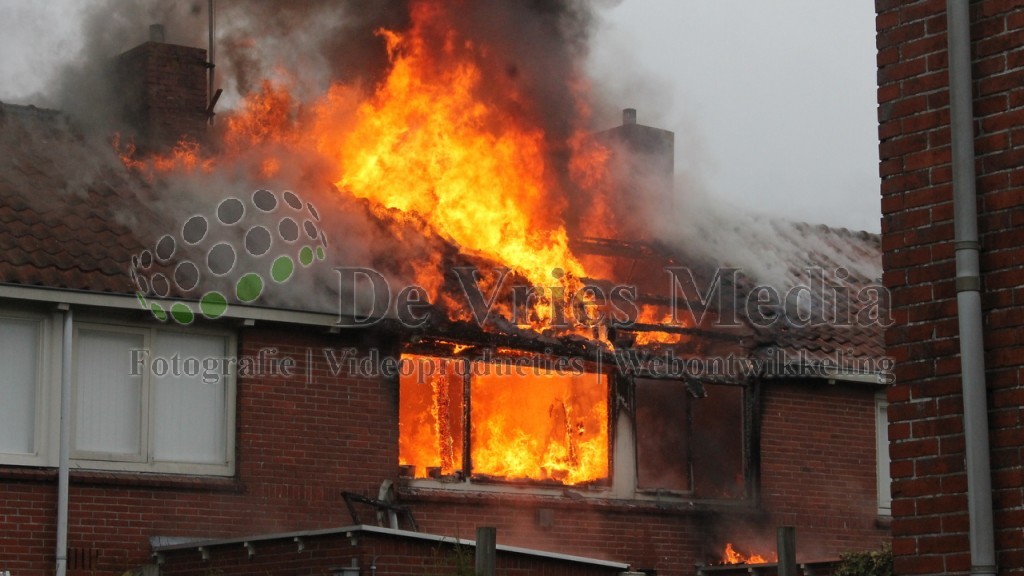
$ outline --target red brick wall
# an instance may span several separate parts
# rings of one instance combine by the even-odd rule
[[[889,390],[893,497],[893,544],[898,574],[966,573],[969,569],[966,501],[954,274],[945,0],[894,1],[876,0],[877,21],[879,125],[884,282],[892,292],[892,311],[897,323],[885,334],[888,352],[896,361],[896,385]],[[981,0],[971,2],[976,160],[986,357],[997,550],[1002,573],[1021,573],[1024,563],[1022,446],[1024,442],[1020,407],[1024,402],[1024,344],[1020,327],[1024,319],[1024,248],[1024,107],[1024,6],[1019,1]]]
[[[813,559],[833,558],[841,551],[878,548],[888,537],[884,520],[877,517],[878,503],[877,494],[874,386],[860,384],[826,384],[820,381],[813,384],[797,383],[771,385],[763,404],[761,494],[764,508],[773,512],[775,524],[798,526],[798,546]]]
[[[656,568],[660,574],[689,574],[694,564],[718,560],[728,540],[747,552],[774,552],[777,526],[796,525],[798,554],[801,561],[835,558],[843,551],[876,549],[890,538],[888,528],[877,516],[874,404],[875,388],[865,385],[772,382],[764,386],[762,399],[761,448],[761,510],[738,509],[728,506],[675,506],[665,503],[608,503],[601,505],[568,499],[549,501],[520,497],[416,495],[412,499],[420,525],[427,531],[471,538],[476,525],[497,526],[500,542],[567,552],[630,563],[637,568]],[[553,526],[539,526],[541,508],[552,509]]]
[[[242,377],[237,385],[237,477],[216,479],[130,474],[76,472],[72,474],[69,546],[98,554],[91,569],[72,571],[72,575],[115,574],[147,561],[150,536],[222,537],[348,525],[351,521],[339,495],[344,489],[374,496],[382,480],[397,476],[397,384],[386,380],[330,376],[321,349],[358,346],[363,352],[380,345],[363,333],[357,339],[249,329],[240,334],[242,354],[254,357],[261,348],[272,347],[297,361],[295,377]],[[623,502],[587,503],[569,495],[542,498],[511,494],[495,496],[441,494],[404,496],[424,531],[471,539],[478,525],[496,526],[500,543],[627,562],[665,574],[690,574],[694,564],[718,559],[727,540],[748,551],[773,551],[777,525],[796,525],[801,560],[833,559],[841,551],[874,548],[888,538],[888,530],[876,526],[873,388],[862,385],[771,382],[763,387],[761,438],[763,508]],[[17,576],[37,576],[52,572],[56,486],[54,470],[0,469],[1,568]],[[314,381],[305,381],[307,348],[314,351]],[[550,509],[551,527],[540,526],[540,509]]]

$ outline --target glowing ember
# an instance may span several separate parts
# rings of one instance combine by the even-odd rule
[[[666,307],[660,307],[646,304],[642,304],[638,307],[640,312],[636,322],[642,324],[666,325],[680,327],[679,322],[673,320],[671,311]],[[676,344],[688,339],[682,334],[651,331],[649,332],[637,332],[635,345],[644,345],[656,343],[667,344]]]
[[[736,551],[731,543],[727,543],[723,555],[723,564],[761,564],[775,562],[777,561],[776,554],[769,554],[770,558],[759,554],[753,553],[746,555]]]
[[[156,173],[164,173],[172,171],[191,172],[198,169],[208,172],[212,169],[213,160],[201,158],[199,143],[189,139],[183,139],[177,142],[169,153],[162,155],[154,155],[141,159],[137,157],[137,148],[131,139],[123,142],[120,133],[114,133],[112,140],[112,147],[126,167],[143,175],[146,179],[151,180],[155,177]]]

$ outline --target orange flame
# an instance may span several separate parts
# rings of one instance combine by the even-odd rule
[[[664,325],[682,327],[678,322],[674,322],[671,311],[661,307],[641,303],[636,322],[644,324]],[[651,331],[637,333],[635,343],[637,345],[645,345],[657,343],[664,344],[677,344],[683,342],[686,338],[683,334]]]
[[[391,73],[373,96],[358,107],[354,128],[335,144],[342,175],[335,185],[360,197],[369,198],[386,207],[419,214],[459,246],[512,266],[538,287],[550,282],[552,269],[560,268],[577,277],[585,275],[582,266],[569,250],[566,229],[553,215],[560,211],[553,189],[557,187],[549,161],[552,152],[542,127],[534,125],[479,97],[486,81],[474,59],[485,55],[487,48],[461,39],[447,24],[445,11],[452,7],[420,2],[412,6],[412,28],[405,33],[382,30],[392,64]],[[509,91],[511,100],[521,99],[513,82],[501,87]],[[443,37],[442,47],[430,39]]]
[[[213,167],[213,159],[202,157],[199,143],[188,138],[181,138],[167,154],[154,154],[141,159],[136,156],[137,150],[134,141],[130,140],[123,142],[120,133],[114,133],[111,145],[125,167],[140,174],[148,180],[152,181],[158,173],[165,173],[173,171],[192,172],[198,169],[209,173]]]
[[[238,110],[225,114],[216,126],[221,140],[211,147],[183,140],[169,153],[138,159],[133,145],[114,144],[125,166],[152,178],[156,173],[210,171],[216,163],[245,170],[255,178],[273,178],[301,163],[301,177],[331,181],[340,193],[370,200],[370,209],[388,220],[403,219],[438,233],[467,254],[510,268],[540,290],[527,315],[516,315],[520,323],[539,329],[548,327],[559,301],[572,302],[588,278],[606,278],[602,262],[591,258],[585,266],[570,248],[566,211],[570,185],[586,190],[587,199],[576,222],[588,236],[612,237],[610,150],[587,130],[589,86],[579,77],[565,79],[576,108],[560,135],[551,134],[520,85],[506,74],[493,74],[483,65],[495,57],[490,46],[463,36],[450,22],[458,3],[414,1],[410,9],[410,27],[404,31],[380,30],[392,67],[370,95],[358,86],[335,83],[322,96],[301,103],[289,81],[262,81],[258,90],[247,95]],[[433,302],[447,308],[453,320],[467,320],[465,302],[452,302],[445,292],[444,262],[438,253],[411,258],[407,265]],[[601,330],[587,330],[585,313],[590,302],[581,297],[581,308],[568,310],[575,329],[558,329],[591,338],[601,336]],[[653,332],[639,335],[638,342],[679,343],[683,336]],[[665,323],[651,311],[640,321]],[[511,319],[502,299],[498,300],[498,312]]]
[[[723,555],[723,564],[762,564],[776,562],[776,554],[771,554],[767,557],[753,552],[749,555],[745,555],[735,550],[732,543],[727,543]]]
[[[472,389],[472,458],[474,474],[511,478],[553,480],[568,484],[576,484],[605,478],[608,474],[608,409],[606,384],[592,374],[573,375],[541,374],[525,377],[513,377],[493,373],[484,375],[474,375]]]
[[[561,375],[553,371],[521,367],[531,373],[525,375],[512,366],[478,363],[472,365],[471,388],[472,406],[470,426],[472,475],[507,479],[547,480],[568,484],[577,484],[606,478],[608,474],[608,407],[606,382],[593,374]],[[448,476],[461,469],[463,450],[462,429],[463,389],[456,365],[469,366],[461,361],[405,356],[402,362],[413,362],[416,368],[400,379],[400,425],[399,462],[415,467],[415,478],[429,477],[431,467]]]

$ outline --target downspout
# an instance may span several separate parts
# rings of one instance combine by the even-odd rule
[[[973,112],[969,2],[965,0],[947,0],[947,29],[949,73],[956,278],[963,398],[971,564],[971,575],[996,575],[996,570],[988,431],[987,387],[985,378],[978,233],[977,228],[977,197],[975,185],[974,119]]]
[[[69,509],[69,458],[71,394],[72,337],[73,315],[72,310],[66,305],[61,305],[64,309],[61,360],[60,417],[57,524],[56,545],[56,576],[65,576],[67,567],[68,507]]]

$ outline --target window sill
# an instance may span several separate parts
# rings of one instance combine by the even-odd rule
[[[70,483],[77,485],[104,486],[124,486],[148,488],[164,488],[186,490],[238,493],[244,491],[244,483],[233,477],[223,477],[150,473],[105,471],[72,469],[69,473]],[[0,480],[48,482],[56,482],[58,474],[57,468],[36,468],[0,465]]]
[[[486,504],[503,505],[537,505],[567,509],[603,509],[611,511],[644,511],[668,514],[691,513],[755,512],[759,509],[750,501],[697,500],[686,497],[666,495],[660,498],[639,495],[634,498],[623,498],[614,496],[610,488],[583,488],[568,486],[559,489],[515,486],[476,485],[463,483],[433,484],[420,481],[410,482],[406,480],[399,487],[399,495],[404,503]]]

